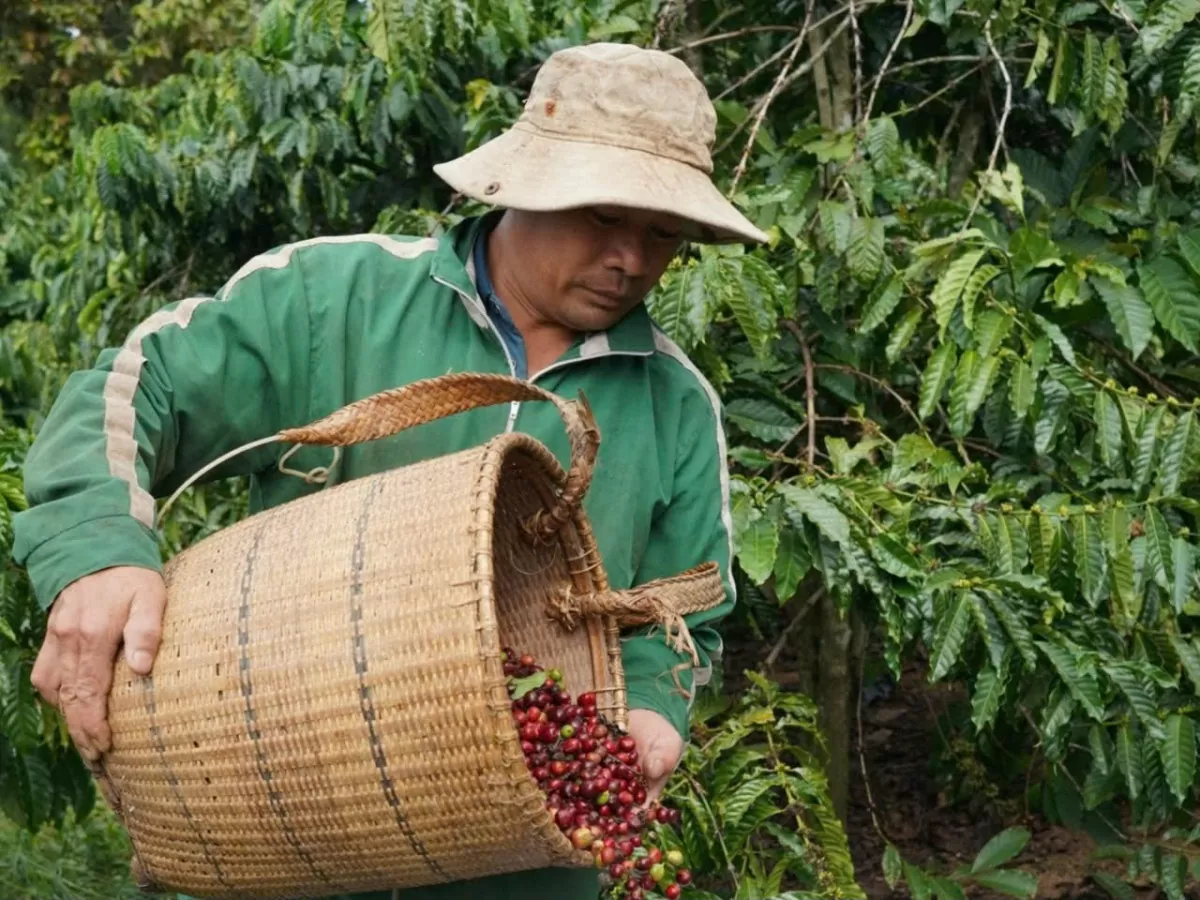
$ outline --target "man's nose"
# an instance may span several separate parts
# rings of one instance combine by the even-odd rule
[[[608,254],[610,267],[620,270],[626,277],[635,279],[643,276],[646,269],[646,253],[641,235],[632,229],[624,229],[614,235],[610,244]]]

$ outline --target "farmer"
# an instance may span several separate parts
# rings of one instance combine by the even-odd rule
[[[27,568],[40,601],[50,607],[47,635],[33,670],[33,683],[44,698],[61,709],[78,750],[92,760],[110,746],[105,704],[118,651],[137,674],[152,671],[166,600],[154,524],[155,500],[226,451],[284,428],[305,424],[373,393],[452,371],[510,373],[564,396],[587,395],[603,439],[587,509],[612,587],[625,588],[715,559],[727,581],[727,602],[688,619],[701,664],[681,671],[682,693],[670,672],[692,658],[675,652],[659,635],[627,634],[623,643],[632,736],[639,742],[652,792],[657,793],[679,760],[688,729],[690,693],[707,679],[721,646],[713,624],[733,607],[729,489],[717,396],[682,351],[654,326],[642,302],[684,242],[756,242],[766,237],[728,203],[708,178],[716,115],[701,83],[674,56],[622,45],[598,44],[557,52],[542,66],[519,123],[495,140],[434,170],[458,192],[498,210],[460,223],[438,240],[368,234],[308,239],[251,259],[212,297],[194,297],[162,309],[66,384],[27,458],[25,476],[30,508],[16,518],[15,557]],[[483,407],[394,439],[348,447],[328,476],[329,485],[481,444],[505,430],[520,429],[566,456],[561,424],[552,405]],[[554,869],[401,893],[403,898],[595,898],[598,880],[594,871]],[[323,488],[293,474],[330,463],[328,448],[302,448],[283,472],[276,448],[259,448],[216,473],[250,475],[253,510],[275,506]]]

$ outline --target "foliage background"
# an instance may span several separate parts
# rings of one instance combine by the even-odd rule
[[[0,10],[0,512],[0,537],[22,502],[20,459],[65,377],[163,303],[215,288],[251,254],[290,240],[345,231],[434,232],[468,211],[428,172],[433,163],[480,144],[515,118],[539,62],[558,47],[606,38],[676,51],[705,81],[719,113],[716,180],[773,238],[764,249],[689,248],[649,301],[656,319],[700,363],[727,403],[742,604],[731,627],[755,667],[776,676],[784,658],[800,694],[757,683],[740,702],[697,706],[698,739],[673,789],[697,823],[684,840],[712,896],[763,897],[857,892],[841,827],[854,763],[852,726],[863,689],[908,663],[966,690],[967,705],[954,724],[1004,831],[973,871],[925,872],[889,846],[885,875],[917,897],[959,897],[968,884],[1021,896],[1033,890],[1031,875],[1003,867],[1024,845],[1012,806],[1089,834],[1125,863],[1124,880],[1097,871],[1094,881],[1116,897],[1141,884],[1181,898],[1196,854],[1198,619],[1200,264],[1195,106],[1200,90],[1200,4],[1192,0],[851,0],[847,4],[751,0],[737,7],[705,0],[433,0],[429,2],[314,0],[35,1]],[[27,677],[45,623],[20,572],[6,563],[0,605],[0,802],[9,818],[31,829],[88,814],[94,794],[54,712],[35,703]],[[237,483],[192,493],[163,533],[168,554],[245,511]],[[739,836],[740,850],[714,840],[721,828]],[[744,683],[731,663],[729,695]]]

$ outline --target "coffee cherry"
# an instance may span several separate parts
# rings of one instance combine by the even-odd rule
[[[667,873],[665,867],[660,861],[659,863],[652,865],[649,871],[649,875],[654,882],[661,882]]]
[[[686,886],[692,882],[692,873],[687,868],[679,868],[675,875],[675,880],[678,885]]]
[[[571,835],[572,844],[578,849],[583,850],[589,849],[593,842],[594,836],[590,828],[585,826],[577,828]]]
[[[683,865],[684,859],[682,852],[676,849],[671,849],[666,855],[668,862],[673,866],[678,867]]]
[[[664,896],[669,900],[678,900],[682,892],[681,887],[677,884],[671,884],[664,890]]]

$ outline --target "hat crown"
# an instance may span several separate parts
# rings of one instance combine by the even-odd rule
[[[549,57],[539,70],[517,127],[534,128],[548,136],[633,149],[673,159],[708,173],[712,171],[711,149],[715,138],[716,112],[704,86],[683,61],[668,53],[617,43],[597,43],[558,51]]]

